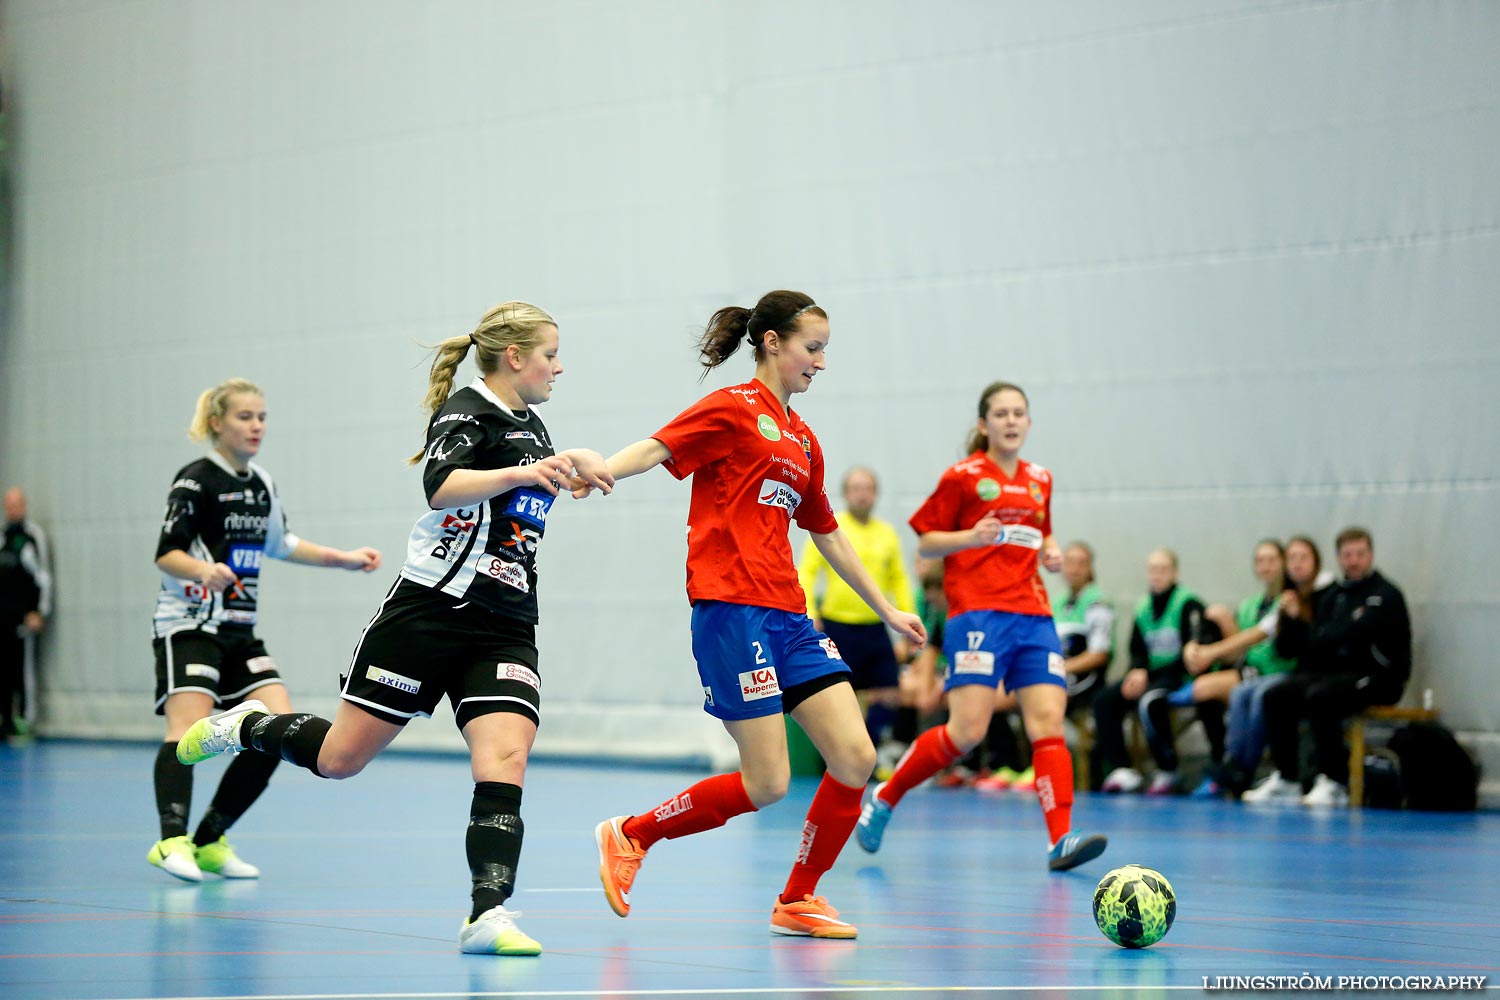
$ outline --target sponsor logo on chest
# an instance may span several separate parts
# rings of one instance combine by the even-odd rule
[[[264,515],[255,515],[236,512],[231,512],[224,516],[224,527],[226,531],[244,531],[265,533],[268,518]]]
[[[789,485],[780,481],[769,479],[764,479],[758,492],[758,504],[782,508],[790,515],[795,511],[802,501],[801,494]]]
[[[229,553],[229,566],[238,576],[251,575],[258,575],[261,568],[264,553],[262,548],[247,546],[231,546]]]

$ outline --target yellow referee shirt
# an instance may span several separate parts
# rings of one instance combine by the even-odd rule
[[[846,511],[835,514],[840,528],[878,587],[899,610],[913,612],[912,588],[906,571],[897,533],[891,524],[872,517],[863,525]],[[879,617],[838,574],[833,571],[815,544],[809,541],[798,566],[799,579],[808,601],[808,612],[811,617],[830,620],[842,624],[874,624],[880,621]],[[820,599],[817,591],[819,575],[827,575],[825,591]]]

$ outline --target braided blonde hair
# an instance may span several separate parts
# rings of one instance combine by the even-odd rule
[[[428,389],[422,405],[429,423],[440,411],[452,392],[457,370],[472,346],[476,351],[476,361],[482,374],[487,375],[497,370],[507,349],[515,345],[523,355],[528,354],[541,341],[537,331],[543,325],[557,325],[552,317],[536,306],[521,301],[511,301],[495,306],[486,313],[472,333],[447,339],[436,345]],[[407,461],[413,466],[423,460],[426,450],[424,446]]]

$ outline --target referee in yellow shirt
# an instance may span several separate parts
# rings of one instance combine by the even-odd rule
[[[880,749],[899,706],[899,667],[891,636],[876,614],[830,567],[816,546],[807,544],[798,568],[800,581],[808,601],[808,612],[816,628],[832,639],[852,673],[853,687],[863,694],[868,734],[876,747]],[[871,516],[878,496],[878,483],[872,470],[855,466],[846,473],[842,487],[846,510],[835,514],[840,528],[877,585],[899,610],[914,612],[913,593],[894,526]],[[826,580],[820,594],[819,576]]]

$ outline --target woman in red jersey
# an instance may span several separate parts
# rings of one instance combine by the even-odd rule
[[[944,472],[936,488],[908,522],[919,535],[919,555],[945,559],[944,585],[949,607],[943,650],[950,665],[946,683],[950,716],[947,725],[928,730],[913,745],[888,781],[876,786],[860,817],[855,837],[866,851],[878,851],[891,813],[904,794],[978,745],[988,730],[999,684],[1016,694],[1033,751],[1036,787],[1050,835],[1049,869],[1070,869],[1100,855],[1108,842],[1103,836],[1070,832],[1074,774],[1062,729],[1067,700],[1065,665],[1038,562],[1054,573],[1062,568],[1062,554],[1050,522],[1051,475],[1046,470],[1019,457],[1031,424],[1028,398],[1017,385],[997,381],[986,387],[979,400],[977,426],[970,438],[967,457]]]
[[[607,461],[616,481],[662,465],[677,479],[693,476],[689,519],[687,589],[692,608],[692,644],[709,714],[719,718],[739,748],[740,771],[705,779],[644,814],[606,819],[594,831],[608,905],[622,918],[630,913],[630,891],[644,855],[657,842],[717,828],[735,816],[773,804],[785,795],[791,775],[782,713],[797,719],[827,763],[827,771],[808,812],[793,870],[771,913],[772,933],[827,938],[854,938],[858,932],[815,892],[818,880],[833,864],[858,820],[862,791],[876,760],[846,668],[835,647],[809,620],[788,536],[791,520],[807,530],[829,564],[896,632],[919,646],[926,637],[919,619],[892,606],[862,566],[839,528],[824,490],[824,457],[814,433],[788,405],[791,396],[806,391],[825,362],[830,327],[824,310],[800,292],[773,291],[751,308],[729,307],[714,313],[700,343],[703,366],[712,370],[748,341],[755,353],[754,380],[710,393],[649,438],[626,447]]]

